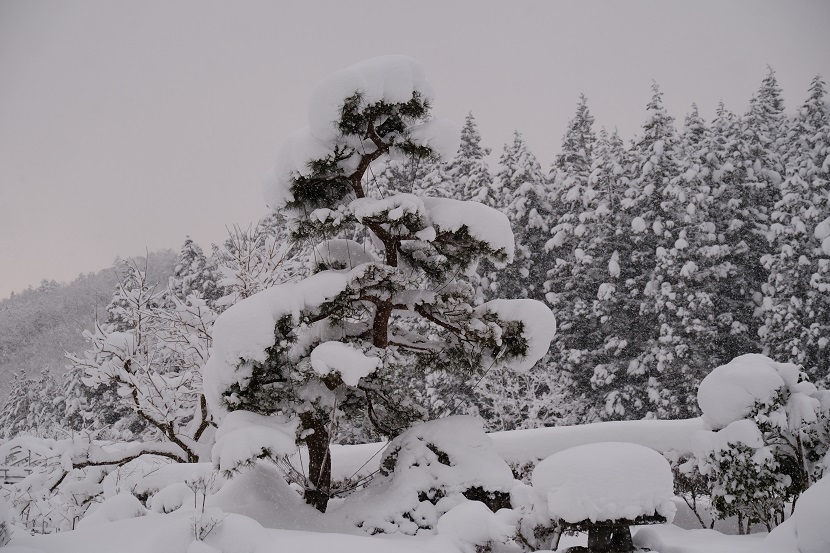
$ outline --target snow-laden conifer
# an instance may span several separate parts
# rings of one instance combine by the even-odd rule
[[[828,223],[830,216],[830,125],[825,98],[825,84],[818,76],[811,84],[809,96],[792,123],[792,128],[797,130],[789,147],[787,177],[781,188],[781,197],[771,214],[768,237],[773,251],[761,259],[768,273],[764,291],[764,318],[761,334],[764,350],[776,358],[802,365],[813,380],[827,381],[829,366],[830,339],[830,314],[828,310],[830,247]]]
[[[216,322],[213,353],[205,368],[206,392],[215,412],[246,410],[265,415],[279,412],[296,422],[296,440],[309,450],[309,475],[305,485],[305,501],[324,511],[331,492],[329,442],[338,419],[364,420],[390,436],[402,431],[421,414],[417,404],[395,387],[390,376],[411,357],[419,357],[427,367],[476,375],[504,362],[525,371],[546,353],[556,323],[548,307],[529,300],[496,300],[474,306],[474,289],[463,276],[483,256],[505,263],[512,259],[514,246],[508,220],[497,211],[478,203],[408,194],[369,196],[364,184],[369,165],[385,157],[453,155],[458,147],[457,133],[445,121],[430,118],[432,93],[419,64],[409,58],[395,56],[372,59],[332,75],[313,91],[308,126],[292,135],[282,150],[274,181],[266,192],[269,205],[288,214],[295,239],[312,241],[335,256],[321,271],[295,283],[272,287],[229,308]],[[354,241],[339,249],[326,248],[326,242],[347,228],[367,229],[372,247]],[[398,322],[401,317],[417,317],[429,323],[440,339],[414,333]],[[330,343],[339,342],[356,362],[343,364]],[[280,456],[287,452],[252,448],[262,456]]]

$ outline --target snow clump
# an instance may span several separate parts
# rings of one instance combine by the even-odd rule
[[[216,441],[212,451],[212,459],[221,473],[228,475],[243,466],[253,466],[258,459],[276,459],[295,452],[296,432],[298,421],[290,421],[284,416],[266,416],[242,410],[228,413],[216,432]]]
[[[555,317],[552,311],[544,303],[527,299],[498,299],[487,302],[476,308],[480,312],[491,312],[496,314],[501,320],[509,322],[519,322],[523,324],[522,336],[528,345],[524,356],[517,360],[512,361],[509,366],[513,370],[523,372],[528,370],[547,354],[552,340],[555,335],[557,326]]]
[[[458,505],[442,516],[437,525],[437,534],[448,538],[464,553],[475,553],[479,551],[491,549],[493,544],[507,545],[512,543],[517,531],[518,513],[510,509],[501,509],[495,514],[482,503],[477,501],[468,501]]]
[[[758,354],[746,354],[733,359],[730,363],[717,367],[703,379],[698,390],[698,403],[703,413],[704,421],[716,429],[723,428],[734,422],[754,415],[753,411],[760,405],[771,406],[784,389],[790,392],[784,411],[780,413],[779,420],[772,421],[785,430],[788,423],[793,428],[803,422],[814,422],[819,401],[814,397],[818,391],[814,385],[806,381],[799,381],[801,372],[798,366],[790,363],[778,363],[765,356]]]
[[[649,448],[635,444],[619,442],[603,442],[574,447],[554,454],[538,464],[532,473],[532,485],[541,493],[547,494],[549,512],[552,519],[559,519],[569,523],[607,521],[623,519],[632,520],[642,516],[661,515],[671,522],[677,509],[673,502],[673,477],[669,463],[661,454]]]
[[[360,379],[374,372],[381,365],[381,360],[377,357],[369,357],[348,344],[336,341],[328,341],[319,345],[312,350],[310,357],[311,366],[316,373],[322,376],[326,376],[332,372],[337,372],[345,384],[351,386],[357,386]]]

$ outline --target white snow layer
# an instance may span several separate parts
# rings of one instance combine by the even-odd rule
[[[337,145],[355,148],[355,154],[340,164],[347,174],[356,168],[358,152],[371,151],[375,145],[369,141],[364,145],[358,137],[343,137],[336,125],[345,100],[358,93],[363,107],[382,101],[390,103],[409,102],[415,93],[425,100],[433,99],[433,91],[425,78],[422,66],[414,59],[404,56],[384,56],[366,60],[350,67],[336,72],[319,83],[312,92],[308,108],[309,125],[291,134],[279,153],[274,176],[265,186],[266,203],[273,209],[278,209],[294,199],[290,189],[292,176],[309,174],[309,162],[327,157]],[[460,133],[456,125],[448,121],[433,119],[409,129],[410,139],[420,145],[430,147],[441,157],[448,159],[456,154],[460,141]]]
[[[448,538],[463,552],[476,553],[492,543],[501,544],[511,543],[515,535],[518,515],[514,510],[502,509],[495,513],[482,503],[477,501],[468,501],[455,506],[442,516],[438,522],[437,527],[438,534]]]
[[[524,325],[522,335],[527,342],[527,350],[525,356],[520,360],[511,363],[510,368],[519,371],[526,371],[533,367],[549,350],[550,343],[556,332],[556,320],[551,309],[541,302],[528,299],[498,299],[487,302],[476,308],[478,312],[488,311],[496,314],[504,321],[522,321]]]
[[[825,476],[802,494],[796,504],[794,516],[795,520],[795,530],[798,546],[801,553],[830,553],[830,476]]]
[[[574,447],[551,456],[537,465],[532,474],[533,487],[542,493],[547,492],[548,506],[551,517],[573,523],[588,520],[595,522],[622,519],[632,520],[639,516],[663,515],[670,522],[673,518],[676,508],[673,502],[673,477],[669,463],[661,454],[647,447],[621,442],[605,442]]]
[[[126,519],[144,516],[146,514],[146,510],[135,496],[129,493],[124,493],[112,497],[104,501],[90,514],[86,516],[78,522],[78,527],[84,527],[93,526]]]
[[[454,232],[466,226],[470,235],[479,240],[488,244],[495,251],[502,250],[506,253],[509,262],[513,260],[515,243],[511,225],[506,215],[490,207],[475,201],[462,201],[446,198],[424,197],[423,202],[432,223],[444,232]]]
[[[339,373],[344,383],[350,386],[357,386],[360,379],[367,376],[376,370],[381,364],[380,358],[367,356],[361,351],[345,343],[334,341],[329,341],[321,344],[314,348],[310,355],[311,366],[316,373],[325,376],[333,371]]]
[[[296,448],[296,437],[297,421],[290,421],[282,416],[266,416],[246,411],[238,410],[227,414],[216,432],[216,440],[211,453],[212,460],[219,470],[226,473],[236,470],[241,466],[252,466],[257,459],[265,457],[275,459],[292,453]]]
[[[344,513],[344,517],[367,532],[400,533],[413,535],[424,529],[429,533],[443,514],[460,503],[467,501],[462,494],[472,488],[480,488],[486,492],[508,493],[515,482],[510,467],[493,449],[491,440],[484,434],[481,421],[469,416],[454,416],[414,426],[390,442],[386,448],[379,464],[390,473],[384,479],[363,490],[354,493],[349,499],[348,512]]]
[[[345,290],[356,271],[362,271],[360,266],[352,271],[324,271],[298,282],[278,285],[253,295],[230,307],[216,319],[213,329],[214,339],[211,355],[203,370],[205,396],[215,416],[220,417],[226,410],[222,403],[222,393],[236,383],[244,387],[253,372],[249,364],[240,364],[241,360],[263,362],[268,357],[265,350],[274,345],[274,330],[277,320],[289,314],[297,318],[303,310],[312,308],[332,299]]]
[[[746,354],[736,358],[727,364],[717,367],[703,379],[698,390],[698,403],[703,413],[704,420],[716,429],[724,427],[749,415],[756,402],[769,403],[778,391],[787,385],[787,381],[797,380],[799,369],[795,364],[777,363],[765,356],[758,354]]]

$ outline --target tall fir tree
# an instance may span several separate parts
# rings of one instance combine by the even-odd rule
[[[781,197],[771,215],[769,237],[773,251],[761,260],[769,274],[764,289],[764,323],[760,331],[765,353],[777,360],[801,364],[812,380],[827,383],[830,369],[828,341],[830,337],[830,281],[828,277],[830,261],[830,242],[825,242],[830,232],[830,140],[830,119],[825,101],[826,89],[821,77],[816,77],[811,84],[808,98],[794,119],[787,158],[787,177],[782,186]]]
[[[540,165],[520,133],[515,132],[513,143],[505,146],[499,162],[498,181],[501,198],[497,200],[499,207],[508,217],[513,228],[516,241],[516,253],[513,263],[501,270],[497,270],[487,275],[490,293],[498,296],[521,297],[544,300],[544,283],[546,279],[545,244],[549,240],[551,207],[551,196],[548,184]]]
[[[473,115],[470,111],[465,119],[460,136],[461,140],[458,151],[454,157],[444,164],[434,173],[437,177],[427,176],[427,181],[437,178],[446,182],[445,191],[442,195],[446,197],[467,201],[475,201],[489,205],[493,204],[493,181],[488,164],[485,158],[491,153],[490,149],[481,146],[481,137]]]

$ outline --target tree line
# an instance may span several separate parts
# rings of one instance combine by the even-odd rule
[[[626,143],[617,133],[596,128],[585,96],[580,98],[551,169],[544,171],[518,131],[504,147],[494,171],[472,114],[466,118],[457,155],[446,163],[414,156],[372,167],[364,178],[369,195],[384,190],[479,201],[508,215],[516,238],[516,258],[510,265],[483,261],[469,271],[480,302],[501,296],[545,300],[557,317],[558,330],[547,357],[525,374],[495,368],[482,374],[402,373],[400,385],[434,417],[451,412],[479,414],[493,430],[604,420],[697,416],[696,386],[711,369],[743,353],[764,352],[777,361],[798,363],[815,383],[827,386],[830,285],[830,123],[824,82],[816,76],[795,116],[787,116],[774,72],[770,70],[742,116],[720,104],[712,121],[704,121],[694,105],[680,127],[666,111],[655,83],[640,134]],[[147,282],[146,269],[126,263],[105,316],[87,333],[88,351],[68,356],[69,368],[62,383],[45,373],[38,378],[16,376],[0,424],[6,437],[25,431],[49,435],[57,431],[91,429],[122,438],[193,426],[201,396],[199,366],[211,345],[211,323],[224,309],[274,284],[295,281],[325,264],[330,253],[308,241],[293,241],[280,214],[272,214],[248,229],[236,228],[208,256],[189,238],[182,248],[167,289],[156,289]],[[113,369],[112,358],[141,354],[130,375]],[[355,429],[339,428],[339,441],[359,441],[373,437]],[[136,343],[113,344],[111,334],[131,331]],[[152,396],[161,383],[155,375],[163,375],[168,391]]]

